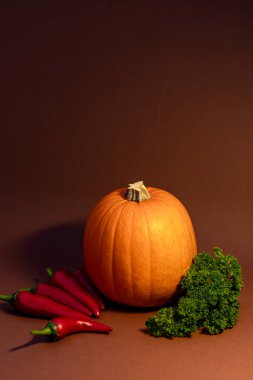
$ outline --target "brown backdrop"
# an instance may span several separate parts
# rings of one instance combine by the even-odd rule
[[[194,1],[171,1],[13,1],[1,6],[0,19],[1,37],[1,95],[0,206],[1,210],[0,255],[0,289],[3,294],[30,285],[34,278],[45,278],[44,269],[50,265],[54,268],[82,264],[82,232],[88,213],[102,195],[136,180],[144,180],[147,186],[161,187],[173,193],[187,206],[195,228],[199,250],[211,250],[214,245],[237,255],[243,269],[245,287],[241,297],[241,316],[235,328],[215,337],[196,335],[190,339],[155,339],[144,333],[144,321],[152,312],[136,312],[111,306],[100,319],[115,329],[110,336],[90,334],[75,335],[50,345],[45,338],[31,340],[29,330],[43,326],[45,321],[17,316],[8,305],[0,304],[1,356],[1,379],[47,378],[64,379],[181,379],[185,377],[199,379],[251,379],[253,374],[252,351],[252,267],[253,115],[252,110],[253,88],[252,70],[253,56],[253,7],[250,1]]]

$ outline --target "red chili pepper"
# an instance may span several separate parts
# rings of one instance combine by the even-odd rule
[[[91,316],[92,314],[90,310],[79,301],[71,295],[62,289],[58,287],[46,283],[40,282],[38,282],[32,289],[31,287],[31,291],[37,294],[48,297],[53,300],[60,303],[79,311],[84,314],[87,315]]]
[[[55,318],[48,322],[44,329],[38,330],[32,330],[31,333],[33,335],[48,335],[54,339],[59,339],[64,337],[73,333],[84,332],[88,332],[109,333],[112,329],[112,328],[97,322],[77,319],[58,317],[60,318]]]
[[[85,291],[72,274],[65,270],[59,270],[53,273],[52,269],[48,268],[47,273],[50,278],[52,284],[61,288],[65,290],[75,297],[87,307],[91,310],[92,314],[96,317],[99,317],[100,313],[99,306],[94,298],[90,294],[89,292]]]
[[[98,291],[95,287],[91,282],[90,280],[83,269],[81,268],[77,268],[79,269],[72,269],[72,273],[75,278],[81,283],[84,288],[88,290],[90,294],[94,297],[100,307],[101,311],[105,309],[105,306],[102,298]]]
[[[16,310],[25,314],[31,315],[37,317],[41,317],[52,318],[58,316],[73,318],[77,318],[92,321],[91,318],[69,307],[59,303],[47,297],[40,295],[31,293],[30,291],[20,290],[11,295],[0,295],[0,300],[3,300],[12,303]]]

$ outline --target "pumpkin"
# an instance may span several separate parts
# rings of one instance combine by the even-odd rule
[[[84,231],[84,262],[87,273],[98,289],[107,297],[112,300],[125,305],[145,307],[154,306],[160,306],[168,302],[175,295],[179,282],[190,266],[197,250],[195,236],[191,220],[187,211],[183,205],[175,196],[164,190],[152,187],[146,187],[141,180],[124,188],[118,189],[103,197],[90,213]]]

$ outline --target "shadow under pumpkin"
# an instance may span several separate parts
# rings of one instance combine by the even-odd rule
[[[39,277],[42,280],[48,279],[47,278],[45,270],[50,267],[54,270],[71,268],[71,266],[76,267],[83,266],[83,234],[85,223],[83,222],[77,221],[49,227],[45,229],[33,232],[34,233],[16,241],[9,249],[9,253],[12,259],[13,269],[19,270],[23,270],[35,278]]]

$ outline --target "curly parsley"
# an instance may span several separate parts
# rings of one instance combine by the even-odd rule
[[[240,292],[243,286],[241,268],[236,258],[232,255],[225,256],[220,248],[215,247],[212,254],[204,252],[196,254],[191,267],[181,281],[180,284],[185,293],[178,301],[177,306],[170,306],[161,308],[155,315],[150,317],[146,320],[145,324],[151,335],[158,337],[162,336],[169,337],[181,337],[190,336],[201,328],[202,333],[211,334],[219,334],[224,330],[233,327],[238,321],[240,304],[238,300]]]

